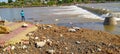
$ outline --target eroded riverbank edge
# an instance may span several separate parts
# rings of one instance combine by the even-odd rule
[[[22,54],[20,53],[29,54],[37,54],[41,53],[42,54],[49,53],[62,54],[60,53],[65,54],[69,54],[71,53],[76,54],[83,53],[81,54],[87,53],[85,54],[90,53],[96,54],[101,53],[108,53],[119,54],[120,52],[120,35],[116,35],[108,33],[108,32],[92,30],[90,29],[80,28],[76,27],[78,28],[73,27],[75,28],[70,28],[62,26],[58,26],[51,24],[39,24],[37,25],[38,29],[35,31],[31,32],[27,34],[27,37],[29,37],[29,40],[25,40],[19,43],[13,44],[0,48],[0,52],[3,53],[13,53]]]

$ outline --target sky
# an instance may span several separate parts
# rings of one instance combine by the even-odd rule
[[[8,0],[0,0],[0,2],[8,2]],[[12,0],[14,1],[16,0]]]

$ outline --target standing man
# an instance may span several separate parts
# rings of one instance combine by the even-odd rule
[[[24,12],[22,9],[20,15],[21,13],[21,20],[24,21],[25,21],[25,17]]]

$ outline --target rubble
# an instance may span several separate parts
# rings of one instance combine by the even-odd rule
[[[79,41],[74,42],[77,44],[78,44],[82,43]]]
[[[76,29],[71,28],[67,30],[70,32],[76,32]]]
[[[73,27],[73,29],[77,30],[81,29],[78,27]]]
[[[23,44],[22,49],[27,49],[28,48],[25,44],[24,46]]]
[[[40,38],[39,37],[35,37],[36,40]]]
[[[45,46],[46,42],[46,40],[42,41],[35,42],[35,45],[37,48]]]
[[[55,52],[55,50],[47,50],[46,52],[49,54],[54,54]]]
[[[0,34],[9,34],[11,30],[9,27],[0,25]]]
[[[24,27],[28,27],[28,25],[29,24],[25,23],[21,26]]]
[[[11,46],[11,50],[15,50],[15,46]]]
[[[65,27],[61,26],[51,25],[50,26],[46,25],[42,26],[44,25],[38,25],[38,30],[35,31],[28,35],[26,36],[29,36],[29,40],[22,40],[21,43],[16,43],[15,45],[11,45],[5,46],[0,48],[0,53],[3,54],[7,54],[9,51],[9,54],[120,54],[120,36],[118,35],[111,34],[107,32],[101,31],[96,31],[88,29],[83,28],[79,28],[78,30],[78,27],[70,28]],[[47,29],[42,29],[45,28]]]
[[[52,26],[51,25],[47,25],[47,27],[52,28]]]

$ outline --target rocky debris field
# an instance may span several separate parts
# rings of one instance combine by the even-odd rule
[[[7,46],[1,45],[0,46],[1,46],[0,50],[0,54],[120,54],[120,36],[118,35],[114,35],[107,32],[101,31],[96,31],[88,29],[76,27],[67,28],[67,27],[53,25],[43,24],[41,25],[36,25],[38,26],[38,30],[31,32],[27,34],[27,37],[29,37],[29,40],[23,40],[20,42],[15,44],[11,44]]]

